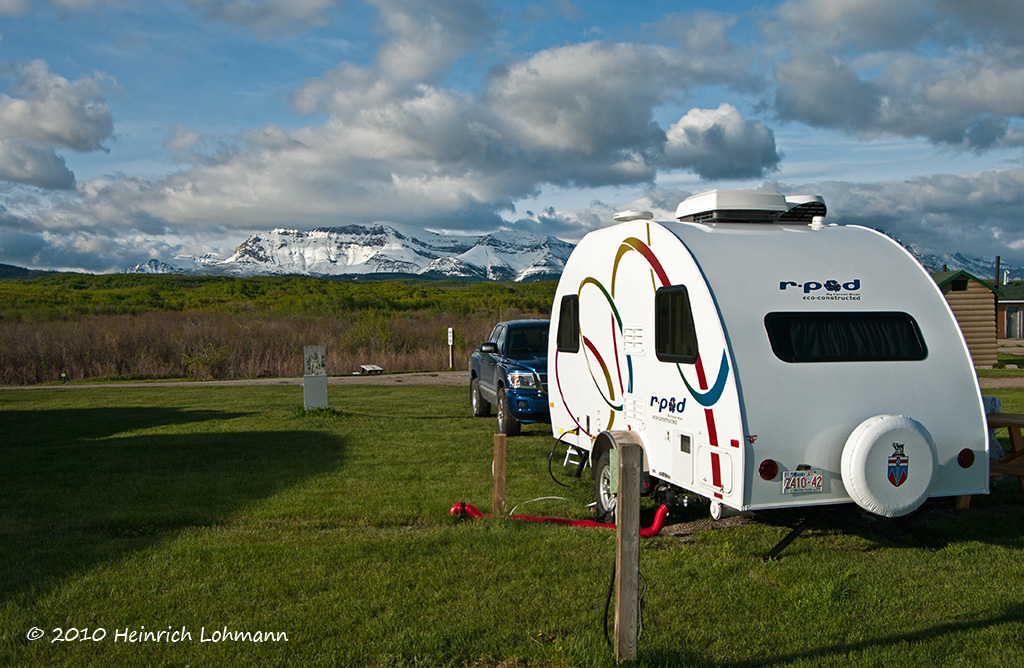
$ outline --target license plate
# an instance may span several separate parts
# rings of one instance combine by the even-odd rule
[[[789,471],[783,472],[783,494],[818,493],[823,492],[823,476],[819,471],[811,470],[805,471]]]

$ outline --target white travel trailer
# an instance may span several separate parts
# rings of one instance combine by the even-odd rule
[[[609,452],[626,439],[643,446],[647,491],[672,494],[683,491],[709,498],[712,514],[855,502],[878,516],[898,517],[913,512],[928,498],[988,492],[989,463],[985,416],[976,375],[961,333],[937,285],[912,256],[886,236],[865,227],[824,224],[825,205],[821,197],[788,197],[767,191],[708,191],[679,204],[676,222],[654,222],[647,211],[617,214],[620,224],[587,234],[568,259],[556,291],[549,341],[549,396],[553,436],[587,453],[594,478],[599,517],[615,510]]]

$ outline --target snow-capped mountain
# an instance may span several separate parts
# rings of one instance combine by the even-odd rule
[[[193,257],[194,268],[172,270],[182,273],[246,276],[263,275],[306,275],[329,276],[370,274],[400,274],[505,281],[528,281],[557,279],[574,245],[553,237],[503,231],[481,236],[440,234],[389,223],[372,223],[310,230],[279,229],[252,235],[236,248],[229,258],[199,262]],[[154,261],[133,268],[131,272],[158,262]],[[150,272],[154,274],[157,266],[171,267],[159,262]]]
[[[152,259],[147,262],[138,264],[124,270],[124,273],[145,274],[165,274],[182,273],[183,269],[177,266],[166,263],[156,259]]]
[[[982,280],[992,280],[996,278],[996,267],[995,258],[969,258],[959,253],[951,254],[922,254],[911,251],[924,267],[931,272],[952,271],[965,271]],[[1002,262],[999,269],[1001,283],[1007,280],[1024,280],[1024,267]]]
[[[333,276],[379,274],[418,275],[435,278],[458,278],[474,280],[521,281],[550,280],[559,277],[573,246],[554,237],[504,231],[479,236],[440,234],[398,224],[380,222],[364,225],[352,225],[303,231],[281,228],[252,235],[237,247],[229,258],[212,255],[175,257],[173,265],[155,260],[124,270],[128,273],[174,273],[246,276],[269,275],[296,275]],[[970,258],[960,254],[924,254],[908,248],[928,271],[964,270],[981,279],[995,279],[995,258]],[[1000,266],[1000,279],[1024,280],[1024,268],[1003,262]]]
[[[215,253],[207,253],[200,255],[179,255],[174,258],[174,263],[179,266],[184,270],[194,269],[203,267],[218,263],[225,258]]]

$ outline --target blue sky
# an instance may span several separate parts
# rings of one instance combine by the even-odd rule
[[[678,200],[712,187],[767,188],[825,196],[831,221],[875,226],[923,252],[968,254],[1024,264],[1024,6],[1017,0],[791,0],[783,2],[490,2],[483,0],[0,0],[0,262],[34,268],[113,272],[145,260],[230,252],[251,233],[278,227],[309,228],[384,220],[442,231],[489,232],[503,227],[575,240],[609,222],[615,210],[641,207],[669,220]]]

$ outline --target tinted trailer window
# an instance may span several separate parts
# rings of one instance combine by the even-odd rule
[[[765,325],[773,352],[783,362],[794,363],[858,362],[869,361],[917,361],[927,358],[927,349],[917,322],[908,314],[900,312],[867,312],[863,313],[770,313],[765,318]]]

